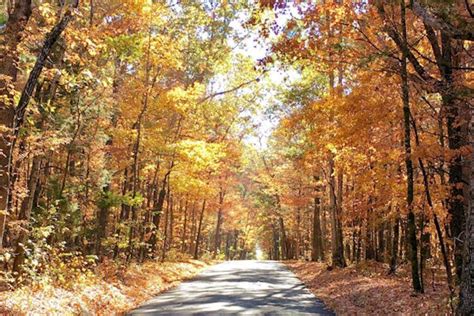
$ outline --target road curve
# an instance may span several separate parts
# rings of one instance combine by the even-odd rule
[[[177,287],[154,298],[128,314],[136,316],[141,315],[335,315],[325,308],[324,304],[319,300],[281,263],[272,261],[230,261],[219,264],[207,269],[193,280],[184,282]]]

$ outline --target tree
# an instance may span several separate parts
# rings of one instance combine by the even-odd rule
[[[8,17],[1,43],[0,76],[1,74],[0,85],[0,113],[2,129],[0,143],[0,210],[3,212],[0,215],[0,247],[3,247],[4,231],[9,209],[8,203],[9,197],[11,178],[9,167],[11,163],[10,158],[10,154],[12,146],[11,131],[13,127],[15,112],[15,107],[13,98],[14,94],[12,87],[17,80],[18,69],[16,65],[19,57],[17,49],[23,38],[25,29],[31,14],[31,0],[26,0],[22,1],[15,1],[15,5]]]

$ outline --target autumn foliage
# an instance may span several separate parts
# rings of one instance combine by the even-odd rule
[[[3,289],[23,289],[29,285],[47,284],[62,289],[86,276],[103,287],[122,271],[148,271],[148,276],[163,267],[165,276],[177,268],[180,280],[191,259],[294,259],[323,262],[331,268],[353,267],[376,261],[392,276],[407,270],[415,293],[424,293],[430,270],[442,276],[446,307],[466,315],[474,310],[474,263],[470,259],[474,249],[474,209],[472,205],[471,139],[473,8],[467,1],[363,1],[333,0],[307,2],[263,1],[159,1],[137,0],[45,1],[13,0],[0,5],[0,251]],[[113,265],[115,272],[100,274]],[[144,281],[137,275],[130,283]]]

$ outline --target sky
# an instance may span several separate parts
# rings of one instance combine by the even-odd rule
[[[263,105],[257,114],[253,116],[253,122],[256,127],[255,135],[247,135],[243,140],[248,144],[260,150],[265,150],[268,146],[269,139],[273,131],[277,126],[279,122],[279,118],[271,118],[264,113],[273,101],[274,103],[277,91],[273,87],[281,86],[285,78],[290,78],[290,80],[296,80],[298,76],[296,72],[289,72],[275,66],[272,66],[265,77],[265,79],[258,83],[266,86],[265,96],[262,101]],[[234,54],[241,54],[250,58],[256,63],[271,53],[271,41],[274,40],[275,36],[263,40],[256,31],[250,31],[242,25],[249,18],[243,15],[240,19],[232,21],[230,25],[234,29],[236,33],[245,35],[245,39],[238,46],[229,38],[229,43],[231,47],[236,46],[234,50]],[[289,14],[279,14],[274,21],[281,27],[285,26],[292,13],[291,9]]]

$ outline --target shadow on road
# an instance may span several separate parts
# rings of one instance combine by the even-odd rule
[[[315,298],[295,276],[280,263],[271,261],[235,261],[219,264],[209,269],[193,280],[183,283],[175,289],[158,296],[132,312],[128,315],[216,315],[231,314],[274,315],[295,315],[299,314],[322,315],[333,315],[333,313],[326,309],[323,303]]]

